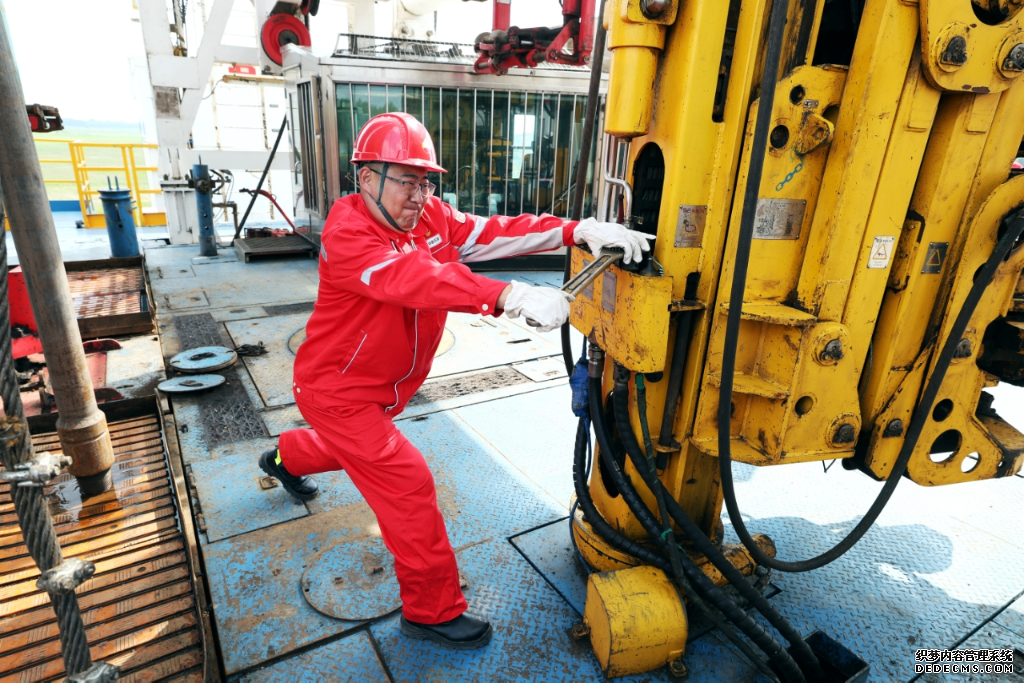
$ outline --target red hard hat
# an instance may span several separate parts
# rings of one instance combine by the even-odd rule
[[[373,117],[363,126],[357,138],[351,162],[356,164],[375,161],[408,165],[434,172],[446,173],[445,169],[438,165],[435,149],[429,133],[423,125],[412,115],[400,112],[380,114]]]

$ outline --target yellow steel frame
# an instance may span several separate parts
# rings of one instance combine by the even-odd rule
[[[605,133],[629,140],[626,179],[633,177],[647,145],[658,145],[664,164],[654,257],[664,270],[663,278],[628,274],[617,267],[572,304],[571,323],[607,352],[604,393],[611,391],[613,362],[635,373],[669,372],[676,325],[663,308],[691,315],[691,332],[673,435],[678,444],[659,476],[666,489],[713,540],[721,541],[717,419],[727,310],[742,306],[730,427],[732,459],[757,465],[845,458],[879,480],[890,476],[912,414],[976,274],[995,247],[1001,222],[1024,204],[1024,177],[1006,181],[1024,132],[1024,77],[1007,56],[1024,38],[1024,8],[996,25],[979,20],[965,0],[866,0],[848,67],[813,63],[826,0],[788,0],[788,23],[771,115],[771,143],[767,151],[752,149],[753,121],[761,105],[756,93],[765,47],[767,0],[704,2],[668,1],[671,12],[649,19],[635,0],[609,0],[604,18],[613,54]],[[1018,249],[999,268],[974,315],[938,394],[947,410],[935,410],[914,450],[906,473],[915,483],[930,486],[1009,476],[1024,466],[1024,436],[981,404],[981,391],[998,380],[977,365],[988,326],[1011,312],[1024,313],[1024,249]],[[729,300],[742,206],[750,158],[766,152],[743,302]],[[609,524],[635,541],[647,538],[643,528],[596,468],[589,487],[595,506]],[[640,563],[606,543],[578,516],[573,530],[586,561],[604,571],[625,570]],[[668,383],[647,376],[647,419],[652,433],[659,433]],[[656,502],[627,458],[621,467],[651,510]],[[630,387],[631,426],[640,433],[635,391]],[[582,252],[573,254],[572,271],[577,273],[590,258]],[[954,63],[960,45],[966,45],[966,62]],[[729,40],[728,73],[722,57]]]
[[[96,205],[93,198],[98,195],[98,189],[93,189],[90,182],[90,173],[101,172],[120,174],[125,180],[125,188],[131,191],[134,204],[133,213],[137,226],[166,225],[166,212],[144,211],[142,199],[144,195],[156,195],[161,193],[160,188],[142,188],[139,179],[139,173],[158,171],[156,166],[140,166],[134,156],[137,149],[157,149],[159,145],[139,143],[94,143],[42,137],[37,137],[36,143],[55,143],[69,145],[69,159],[40,158],[40,164],[61,164],[70,165],[75,179],[45,179],[45,184],[75,184],[85,227],[90,228],[104,228],[106,224],[103,213],[94,211]],[[120,151],[121,165],[110,166],[88,165],[87,150],[114,149]]]

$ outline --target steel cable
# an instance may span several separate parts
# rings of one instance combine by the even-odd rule
[[[11,325],[8,292],[8,276],[6,235],[0,234],[0,397],[3,401],[3,411],[10,418],[17,418],[16,422],[7,422],[6,447],[0,447],[4,469],[10,471],[17,465],[32,460],[34,456],[28,424],[25,418],[12,351]],[[10,493],[28,552],[42,573],[60,565],[64,560],[41,487],[23,487],[11,482]],[[87,671],[92,663],[84,625],[75,593],[72,591],[65,595],[50,593],[58,623],[62,656],[66,672],[70,675]],[[5,217],[0,209],[0,225]]]

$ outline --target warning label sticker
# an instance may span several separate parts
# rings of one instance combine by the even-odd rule
[[[921,272],[924,274],[936,274],[940,273],[943,265],[948,247],[949,242],[930,242],[926,253],[923,267]]]
[[[887,268],[891,260],[895,245],[895,236],[876,236],[874,239],[867,267],[873,269],[882,269]]]

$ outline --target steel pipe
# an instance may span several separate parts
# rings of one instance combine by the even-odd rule
[[[73,458],[69,472],[76,476],[84,495],[96,494],[110,487],[110,470],[114,461],[105,415],[97,408],[55,228],[27,115],[25,101],[8,33],[0,29],[0,132],[0,177],[13,238],[25,278],[55,396],[58,412],[57,429],[64,454]]]

